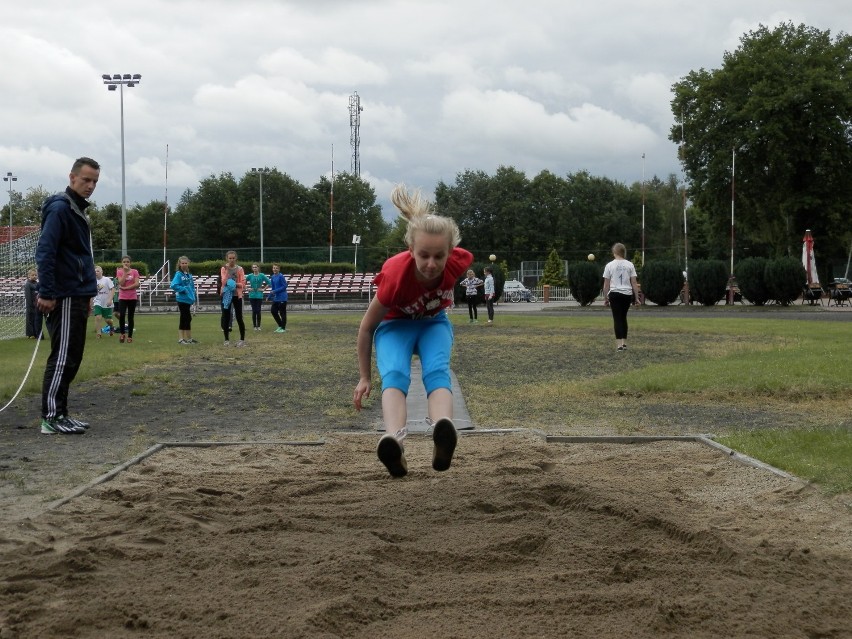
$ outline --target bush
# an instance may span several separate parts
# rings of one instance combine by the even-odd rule
[[[575,300],[582,306],[590,305],[600,294],[602,286],[602,271],[596,262],[584,261],[575,263],[569,267],[568,280],[570,291]]]
[[[678,299],[684,283],[682,269],[676,262],[665,260],[649,260],[642,271],[641,290],[646,300],[661,306],[665,306],[674,302]]]
[[[690,264],[689,278],[690,293],[695,300],[704,306],[710,306],[725,298],[729,276],[726,262],[719,260],[695,260]]]
[[[771,299],[785,306],[789,305],[800,296],[807,281],[807,275],[803,265],[799,260],[791,257],[785,257],[775,260],[771,260],[766,264],[765,277],[767,286]]]
[[[745,299],[757,306],[763,306],[771,297],[766,279],[766,270],[768,259],[761,257],[754,257],[741,260],[735,267],[735,274],[740,292]]]

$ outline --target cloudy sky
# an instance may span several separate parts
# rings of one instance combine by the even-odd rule
[[[308,186],[332,171],[351,170],[349,100],[356,91],[361,99],[360,174],[372,184],[390,216],[387,194],[400,181],[431,192],[438,181],[452,182],[465,168],[493,172],[499,165],[511,165],[533,176],[545,168],[559,175],[584,170],[628,183],[679,172],[675,146],[669,141],[671,85],[692,70],[719,68],[724,52],[734,50],[745,31],[790,20],[836,33],[852,26],[852,3],[817,0],[622,1],[528,0],[161,0],[111,2],[39,0],[7,7],[0,22],[0,176],[13,171],[17,191],[40,185],[52,191],[64,188],[72,160],[86,154],[102,162],[101,182],[93,198],[99,205],[121,201],[120,96],[104,87],[101,74],[141,73],[141,84],[124,90],[126,193],[128,206],[166,197],[173,206],[185,189],[196,189],[200,179],[228,171],[239,177],[252,167],[274,166]]]

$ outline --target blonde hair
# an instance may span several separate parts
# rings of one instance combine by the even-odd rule
[[[391,193],[391,200],[403,216],[408,222],[405,238],[406,244],[409,248],[413,247],[415,234],[420,231],[430,234],[446,236],[452,248],[458,246],[461,240],[460,232],[455,221],[450,218],[435,214],[433,204],[425,199],[419,190],[409,192],[405,184],[398,184]]]
[[[626,248],[624,244],[620,243],[615,243],[612,248],[612,252],[613,254],[622,258],[626,258]]]

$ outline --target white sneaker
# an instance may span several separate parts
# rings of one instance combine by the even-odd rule
[[[230,342],[229,340],[225,340],[223,344],[223,346],[227,347],[230,346]]]
[[[236,347],[241,348],[239,347],[244,347],[246,344],[247,343],[243,340],[239,340],[236,344]]]

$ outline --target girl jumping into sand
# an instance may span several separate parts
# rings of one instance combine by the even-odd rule
[[[407,412],[406,397],[410,386],[411,358],[416,353],[421,361],[423,382],[426,390],[429,416],[433,423],[433,469],[445,472],[450,466],[457,441],[457,433],[452,420],[453,402],[449,362],[453,340],[453,330],[445,309],[453,304],[454,283],[473,261],[471,253],[458,247],[460,236],[457,225],[452,219],[436,215],[418,190],[410,194],[404,185],[397,185],[390,197],[408,223],[405,239],[408,250],[387,259],[375,280],[377,291],[360,324],[357,341],[360,378],[353,396],[355,408],[361,410],[363,398],[369,397],[371,389],[372,349],[375,340],[377,366],[382,382],[382,407],[385,432],[378,443],[377,456],[393,477],[403,477],[408,473],[403,444],[406,433]]]

